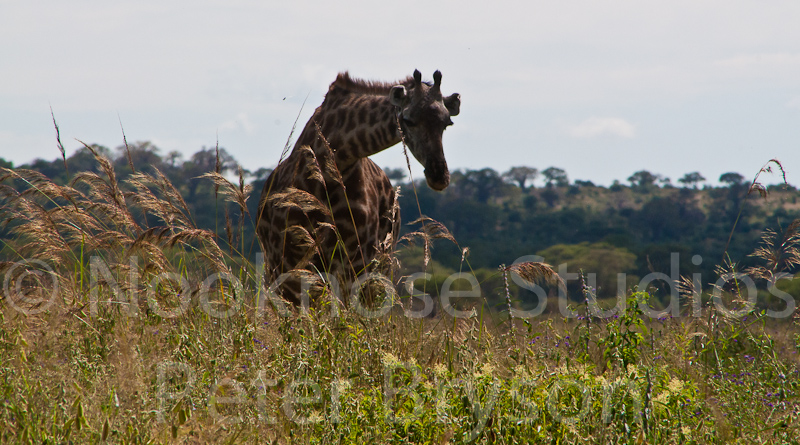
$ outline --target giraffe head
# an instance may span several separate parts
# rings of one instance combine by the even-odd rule
[[[415,158],[424,166],[427,183],[434,190],[442,190],[448,186],[450,178],[449,172],[443,151],[442,138],[444,129],[453,124],[450,117],[458,114],[460,107],[460,95],[456,93],[444,98],[440,90],[442,74],[437,70],[434,74],[434,85],[422,82],[420,71],[415,70],[412,84],[393,86],[390,91],[390,101],[398,110],[398,116],[405,141]]]

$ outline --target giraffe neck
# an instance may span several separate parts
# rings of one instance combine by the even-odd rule
[[[298,139],[296,146],[310,145],[318,157],[328,157],[330,153],[324,141],[319,136],[320,132],[334,153],[336,164],[342,172],[362,159],[384,150],[400,142],[401,139],[397,125],[396,109],[391,103],[387,95],[348,95],[342,98],[327,97],[324,103],[315,113]]]

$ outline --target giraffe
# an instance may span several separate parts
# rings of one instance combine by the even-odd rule
[[[422,165],[428,186],[439,192],[448,186],[450,177],[442,146],[443,130],[452,124],[450,117],[459,114],[461,96],[457,93],[444,97],[440,90],[442,74],[436,70],[433,84],[422,81],[421,73],[416,69],[412,76],[395,83],[374,82],[351,78],[348,72],[340,73],[330,86],[323,100],[299,135],[292,151],[269,176],[262,191],[258,213],[257,234],[265,256],[265,276],[267,285],[280,282],[279,291],[284,299],[299,306],[301,300],[299,278],[283,273],[304,269],[318,276],[322,272],[336,278],[344,295],[349,295],[351,285],[370,265],[379,253],[393,250],[400,221],[396,192],[384,172],[368,157],[403,141]]]

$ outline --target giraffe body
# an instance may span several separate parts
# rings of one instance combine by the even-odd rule
[[[441,74],[436,71],[433,85],[423,82],[418,70],[413,76],[397,83],[368,82],[353,79],[346,73],[339,74],[330,87],[321,106],[317,108],[299,136],[292,152],[269,176],[261,195],[257,233],[265,255],[267,286],[287,272],[299,269],[336,279],[344,296],[349,294],[350,286],[380,253],[390,253],[394,246],[400,221],[396,192],[383,171],[367,157],[404,140],[415,158],[424,165],[427,182],[435,190],[443,190],[449,184],[449,173],[442,149],[442,132],[451,123],[450,117],[459,113],[460,97],[457,93],[444,98],[440,92]],[[296,304],[301,303],[299,278],[286,276],[280,287],[281,296]]]

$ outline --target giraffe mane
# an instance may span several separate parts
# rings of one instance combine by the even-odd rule
[[[388,94],[392,87],[398,85],[403,85],[409,88],[414,84],[414,79],[410,76],[403,80],[394,82],[371,81],[353,78],[350,76],[349,72],[345,71],[338,74],[336,79],[330,86],[329,91],[336,89],[340,89],[347,92],[359,94],[378,95],[383,95]]]

